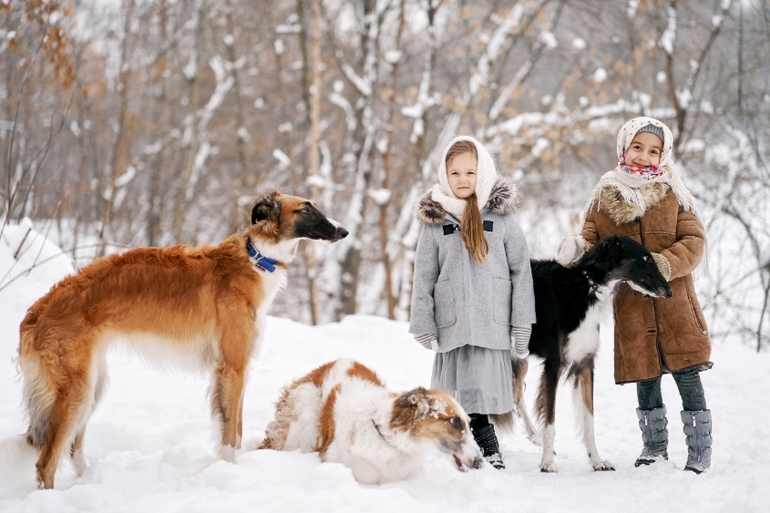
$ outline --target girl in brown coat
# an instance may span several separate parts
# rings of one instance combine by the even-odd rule
[[[706,246],[704,229],[696,211],[692,195],[683,184],[679,171],[672,158],[673,135],[667,126],[653,118],[637,117],[623,125],[617,138],[618,166],[601,178],[585,211],[583,228],[579,236],[568,237],[560,244],[557,260],[564,265],[574,264],[600,239],[609,235],[627,235],[642,243],[652,254],[662,275],[669,281],[674,294],[671,299],[649,298],[622,284],[614,303],[614,355],[616,384],[636,382],[639,406],[636,410],[645,447],[634,466],[647,465],[667,457],[668,434],[666,412],[660,387],[662,373],[670,372],[676,383],[682,399],[683,410],[681,414],[688,445],[688,459],[684,469],[700,473],[711,465],[711,412],[707,408],[699,372],[711,367],[709,333],[694,290],[692,274],[704,255]]]

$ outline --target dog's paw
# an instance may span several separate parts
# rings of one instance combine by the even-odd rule
[[[592,466],[595,471],[613,471],[616,469],[614,464],[608,460],[598,460],[592,462]]]
[[[236,462],[235,454],[235,450],[233,446],[221,446],[219,452],[219,457],[223,460],[232,463]]]
[[[531,433],[527,433],[527,438],[530,442],[539,447],[542,446],[542,437],[539,432],[535,432]]]
[[[558,468],[554,461],[548,461],[546,462],[541,462],[540,467],[541,472],[546,473],[556,473],[558,472]]]

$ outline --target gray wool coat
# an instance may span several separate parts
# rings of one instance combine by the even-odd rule
[[[471,345],[500,350],[511,350],[510,326],[527,326],[536,322],[533,284],[527,243],[520,226],[512,214],[519,201],[514,186],[498,179],[482,212],[489,252],[485,261],[479,265],[462,242],[458,221],[446,212],[440,204],[432,200],[430,190],[418,200],[417,217],[423,223],[415,255],[414,284],[409,332],[413,334],[436,334],[438,342],[438,352],[444,353],[465,345]]]

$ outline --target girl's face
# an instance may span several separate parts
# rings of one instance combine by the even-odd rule
[[[448,182],[453,193],[458,199],[466,199],[475,193],[477,177],[477,159],[470,153],[462,153],[452,158],[449,162],[447,168],[447,174]]]
[[[627,165],[641,168],[653,166],[659,166],[662,149],[662,142],[659,137],[649,132],[643,132],[636,135],[633,139],[626,152],[625,161]]]

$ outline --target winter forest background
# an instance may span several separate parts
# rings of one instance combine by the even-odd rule
[[[599,176],[615,165],[615,136],[625,120],[641,114],[663,119],[675,133],[675,153],[698,203],[709,237],[709,262],[700,269],[699,294],[715,340],[733,336],[759,351],[770,344],[770,215],[770,4],[763,0],[444,0],[0,0],[0,232],[27,219],[82,266],[95,256],[136,246],[217,243],[246,222],[251,200],[269,188],[313,198],[322,210],[348,228],[351,236],[335,246],[304,245],[290,275],[291,294],[280,294],[271,313],[305,323],[325,323],[357,312],[405,320],[409,312],[413,250],[418,232],[413,206],[416,197],[434,182],[438,155],[451,137],[464,132],[482,140],[496,157],[500,174],[518,184],[522,203],[518,214],[534,257],[552,257],[560,239],[578,230],[579,214]],[[0,291],[25,270],[0,268]]]

